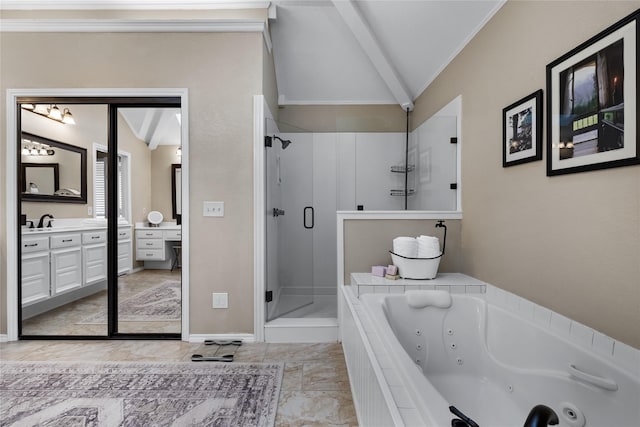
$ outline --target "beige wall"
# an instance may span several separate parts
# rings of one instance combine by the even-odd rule
[[[406,128],[406,114],[399,105],[288,105],[279,107],[278,119],[280,132],[404,132]]]
[[[640,166],[635,166],[546,178],[545,162],[541,161],[505,168],[501,165],[501,116],[503,108],[540,88],[545,88],[545,66],[571,49],[632,12],[638,7],[638,2],[554,2],[516,1],[507,3],[417,100],[414,123],[421,122],[458,95],[462,94],[462,203],[464,214],[462,225],[462,271],[549,308],[640,349],[640,192]]]
[[[442,246],[443,241],[443,228],[435,228],[436,220],[346,220],[344,224],[344,284],[350,284],[350,274],[354,272],[366,272],[371,271],[371,265],[387,265],[392,264],[389,250],[393,249],[393,238],[400,236],[408,236],[413,237],[421,235],[429,235],[439,237]],[[438,272],[459,272],[461,268],[461,220],[446,220],[447,234],[445,254],[441,259]]]
[[[127,88],[189,88],[190,175],[191,247],[190,310],[191,334],[253,333],[253,235],[252,174],[253,95],[262,93],[262,33],[246,33],[1,33],[0,45],[1,105],[5,105],[6,89],[11,88]],[[221,200],[225,202],[225,218],[203,218],[200,214],[203,200]],[[229,292],[230,309],[212,310],[211,305],[211,292]],[[6,332],[6,284],[3,276],[1,287],[1,301],[0,332]],[[6,272],[6,221],[0,224],[1,270]],[[6,164],[6,115],[2,114],[2,146],[0,150],[0,163]],[[5,212],[5,173],[0,176],[0,212]],[[52,49],[51,46],[73,46],[73,49]]]

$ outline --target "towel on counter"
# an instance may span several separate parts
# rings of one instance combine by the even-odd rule
[[[393,241],[393,252],[398,255],[405,257],[412,258],[418,257],[418,242],[416,238],[410,237],[396,237]]]
[[[440,247],[439,239],[436,237],[422,235],[416,238],[417,242],[417,258],[433,258],[438,256],[441,254]]]

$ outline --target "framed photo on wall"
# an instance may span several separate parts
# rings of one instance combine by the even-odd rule
[[[542,91],[541,89],[527,96],[503,109],[503,167],[534,161],[542,159]]]
[[[631,165],[640,163],[640,147],[637,134],[637,103],[639,83],[638,78],[638,20],[640,12],[636,11],[594,37],[547,65],[547,176],[564,174]]]

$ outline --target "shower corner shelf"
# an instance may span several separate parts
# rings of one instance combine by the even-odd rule
[[[400,165],[396,166],[391,166],[391,172],[394,173],[406,173],[411,172],[415,170],[415,165],[410,165],[407,167]]]
[[[405,190],[392,189],[391,191],[390,189],[390,195],[393,196],[401,196],[410,195],[408,196],[415,194],[415,189],[409,189],[408,192],[405,192]]]

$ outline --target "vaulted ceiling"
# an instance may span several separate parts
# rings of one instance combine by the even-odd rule
[[[412,103],[494,14],[504,4],[503,0],[313,0],[306,1],[282,0],[276,2],[275,18],[270,22],[280,104],[399,104],[405,108],[412,108]]]

